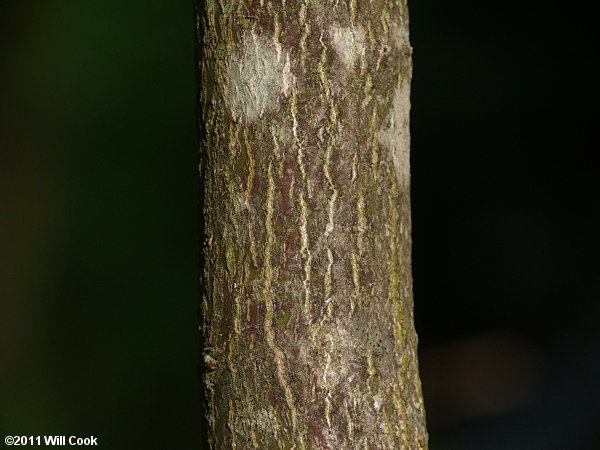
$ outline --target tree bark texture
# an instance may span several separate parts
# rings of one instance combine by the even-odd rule
[[[417,360],[417,338],[413,323],[409,173],[409,92],[412,66],[406,0],[209,0],[198,6],[200,93],[200,126],[204,130],[202,147],[204,252],[202,315],[207,411],[211,448],[310,449],[380,448],[399,449],[427,448],[427,438]]]

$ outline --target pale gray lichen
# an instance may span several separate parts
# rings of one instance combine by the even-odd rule
[[[278,124],[273,124],[270,128],[271,133],[280,143],[287,144],[291,142],[293,138],[292,131],[288,127],[282,126]]]
[[[344,27],[332,26],[330,29],[330,33],[333,44],[337,54],[341,61],[348,69],[352,69],[358,58],[363,55],[366,49],[365,41],[366,37],[366,34],[363,28],[359,26]]]
[[[380,143],[390,150],[394,165],[398,182],[401,186],[409,183],[410,177],[410,163],[409,159],[410,139],[409,117],[410,113],[410,91],[409,80],[405,79],[400,79],[394,93],[393,101],[389,117],[387,121],[388,127],[377,132],[377,137]]]
[[[263,116],[266,111],[276,109],[280,95],[289,96],[293,83],[293,75],[291,74],[289,54],[282,49],[281,45],[251,32],[245,35],[241,52],[232,56],[230,60],[226,80],[226,99],[234,118],[246,121],[252,121]]]

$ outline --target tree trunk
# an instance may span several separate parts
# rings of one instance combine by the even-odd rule
[[[409,97],[411,66],[406,0],[281,0],[208,0],[198,10],[201,96],[200,125],[204,131],[202,152],[204,251],[202,321],[208,422],[211,447],[220,449],[239,448],[366,448],[412,449],[428,447],[417,361],[417,339],[413,322],[411,260],[409,166]]]

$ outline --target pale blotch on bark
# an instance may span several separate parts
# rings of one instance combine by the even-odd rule
[[[410,127],[409,123],[410,113],[410,84],[412,76],[412,66],[409,64],[404,66],[398,76],[398,80],[393,95],[392,105],[386,123],[387,127],[379,130],[377,136],[379,142],[390,149],[393,160],[399,186],[407,186],[410,182]],[[405,24],[394,24],[391,28],[391,37],[394,45],[404,57],[404,61],[411,59],[412,51],[407,33],[401,31],[405,29]]]
[[[289,96],[294,78],[290,70],[289,54],[281,49],[281,45],[250,32],[244,38],[244,44],[241,53],[234,55],[231,59],[227,73],[226,98],[233,116],[244,121],[252,121],[262,117],[265,111],[277,109],[278,105],[278,99],[280,95]]]
[[[398,182],[400,186],[407,185],[410,180],[410,163],[409,154],[410,137],[408,121],[410,106],[409,95],[410,97],[408,81],[404,81],[401,77],[399,81],[394,93],[393,104],[389,117],[387,121],[388,127],[378,131],[377,136],[380,143],[390,149]]]
[[[357,61],[365,52],[365,41],[366,35],[364,29],[359,26],[342,27],[332,26],[330,30],[331,37],[336,53],[343,63],[348,69],[352,69]]]

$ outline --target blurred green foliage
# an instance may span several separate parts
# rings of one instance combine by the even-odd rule
[[[1,118],[8,131],[0,136],[2,177],[2,300],[0,429],[3,434],[96,435],[103,448],[199,448],[202,437],[201,397],[196,374],[198,347],[197,312],[197,174],[193,12],[192,3],[155,0],[122,2],[106,0],[101,2],[79,1],[28,2],[0,7],[0,21],[5,34],[1,48],[3,61]]]

